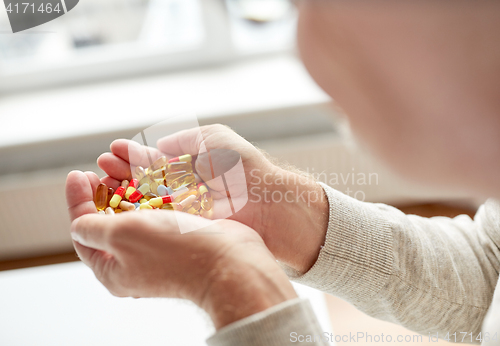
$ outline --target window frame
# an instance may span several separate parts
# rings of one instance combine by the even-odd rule
[[[213,65],[233,62],[258,56],[279,54],[290,50],[290,47],[279,48],[271,52],[247,52],[243,53],[235,48],[231,34],[231,26],[228,12],[224,0],[200,0],[202,18],[205,35],[203,42],[195,49],[189,49],[178,51],[173,51],[167,47],[158,48],[130,49],[130,45],[134,45],[137,43],[130,43],[99,48],[102,52],[95,54],[80,54],[70,61],[56,66],[33,66],[22,71],[8,71],[2,68],[0,60],[0,94],[18,93],[50,87],[56,87],[75,83],[96,82],[118,78],[131,77],[147,74],[177,71],[198,68],[202,68]]]

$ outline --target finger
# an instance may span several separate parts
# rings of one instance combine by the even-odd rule
[[[203,138],[201,128],[193,128],[174,133],[174,134],[161,138],[157,143],[159,150],[169,155],[174,156],[185,155],[183,154],[197,155],[200,151],[201,146],[202,148]]]
[[[89,178],[94,180],[91,174],[86,174],[80,171],[73,171],[68,174],[66,185],[66,194],[69,214],[71,221],[85,214],[92,214],[97,213],[93,199],[92,185]],[[96,250],[85,247],[73,241],[73,244],[78,255],[86,265],[90,265],[89,259],[90,259],[96,256]]]
[[[88,248],[110,252],[110,248],[108,242],[110,230],[111,229],[110,224],[114,222],[115,218],[108,217],[97,215],[85,215],[74,220],[71,226],[71,235],[73,240]]]
[[[120,181],[127,180],[131,180],[131,171],[130,164],[126,161],[119,157],[111,153],[104,153],[98,158],[97,162],[99,167],[104,171],[111,177],[115,179]]]
[[[80,171],[73,171],[68,174],[66,185],[66,198],[71,221],[83,215],[97,213],[97,212],[93,198],[92,186],[87,175]]]
[[[137,166],[141,166],[145,168],[150,166],[152,162],[157,161],[155,160],[164,155],[159,150],[154,148],[141,145],[137,142],[125,139],[119,139],[112,142],[110,147],[113,154],[125,161],[129,163],[133,167]]]
[[[109,176],[108,176],[101,178],[101,182],[105,184],[109,187],[113,188],[115,191],[120,185],[121,187],[121,181],[120,181]]]

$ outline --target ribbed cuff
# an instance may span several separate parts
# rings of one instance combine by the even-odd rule
[[[271,346],[294,345],[298,343],[293,339],[301,335],[306,335],[317,336],[318,343],[307,343],[313,345],[329,345],[326,341],[322,340],[323,332],[308,300],[296,299],[290,300],[231,324],[221,329],[206,341],[209,346]]]
[[[308,272],[302,275],[288,271],[287,275],[294,281],[346,299],[354,303],[367,301],[373,297],[386,283],[392,271],[393,265],[393,245],[391,227],[388,221],[384,219],[381,210],[374,204],[361,202],[343,194],[324,184],[320,183],[328,197],[329,205],[329,221],[325,244],[321,251],[315,264]]]

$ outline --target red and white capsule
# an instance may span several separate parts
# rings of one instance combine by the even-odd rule
[[[153,198],[147,203],[153,207],[158,208],[162,206],[163,204],[172,203],[174,200],[173,196],[172,196],[169,195],[161,197]]]
[[[118,187],[110,201],[110,207],[114,208],[118,208],[117,207],[122,200],[124,196],[126,191],[125,187],[121,186],[119,187]]]
[[[192,156],[188,154],[180,156],[179,157],[173,158],[168,161],[168,163],[181,162],[192,162]]]
[[[129,200],[131,203],[135,203],[139,201],[146,193],[150,191],[150,187],[148,183],[141,185],[139,188],[130,195]]]
[[[125,194],[125,198],[129,199],[132,194],[134,193],[139,185],[139,180],[137,179],[132,179],[129,184]]]

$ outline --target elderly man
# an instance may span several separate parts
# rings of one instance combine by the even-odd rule
[[[438,335],[468,333],[464,342],[500,344],[500,289],[497,284],[500,267],[500,205],[492,198],[481,207],[473,220],[464,216],[453,219],[410,216],[386,205],[359,202],[311,179],[296,179],[300,174],[276,166],[248,142],[224,126],[214,125],[181,132],[161,139],[153,155],[199,154],[201,148],[223,148],[235,150],[241,155],[248,188],[260,187],[278,193],[307,191],[323,198],[291,203],[251,202],[229,219],[217,222],[185,214],[179,217],[201,229],[223,234],[208,237],[201,232],[179,236],[173,212],[146,211],[106,217],[95,215],[92,192],[100,181],[94,173],[71,172],[67,182],[67,194],[75,247],[82,260],[93,269],[98,279],[115,295],[139,297],[178,297],[192,300],[209,313],[218,331],[207,341],[211,345],[285,345],[294,343],[292,335],[322,335],[309,303],[298,299],[290,283],[289,278],[341,297],[372,316],[397,323],[420,333]],[[300,14],[298,40],[303,61],[319,85],[336,100],[350,118],[354,132],[383,159],[404,175],[424,182],[469,190],[472,196],[500,198],[500,3],[492,1],[362,1],[304,0],[297,2]],[[118,186],[120,180],[130,178],[129,140],[116,140],[111,146],[111,152],[100,156],[98,165],[110,175],[101,180],[111,186]],[[315,344],[326,344],[325,340],[317,338]]]

